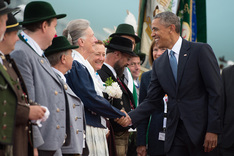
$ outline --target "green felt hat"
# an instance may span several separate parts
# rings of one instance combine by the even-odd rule
[[[65,38],[67,37],[61,36],[57,37],[55,37],[52,42],[52,45],[47,48],[44,53],[47,57],[48,56],[52,54],[64,51],[71,49],[75,49],[79,47],[80,46],[75,46],[70,44],[68,40]]]
[[[34,1],[29,3],[28,3],[25,8],[24,13],[24,20],[23,22],[19,22],[21,23],[19,24],[26,25],[33,23],[44,21],[52,18],[56,18],[58,19],[62,18],[66,16],[66,14],[59,14],[57,15],[54,10],[50,3],[42,1]]]
[[[111,34],[110,37],[117,36],[126,35],[131,36],[135,38],[135,42],[137,43],[141,41],[141,40],[135,33],[133,26],[125,23],[123,24],[118,25],[118,26],[115,33]]]

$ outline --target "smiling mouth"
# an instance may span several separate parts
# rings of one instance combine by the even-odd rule
[[[156,37],[155,42],[158,42],[159,40],[159,38],[157,38]]]

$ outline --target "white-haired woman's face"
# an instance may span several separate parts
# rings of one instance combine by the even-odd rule
[[[84,42],[84,47],[88,53],[92,53],[95,52],[94,45],[95,47],[95,42],[97,42],[97,40],[95,36],[94,37],[94,33],[92,29],[91,28],[90,26],[86,31],[85,35],[86,34],[83,40]]]

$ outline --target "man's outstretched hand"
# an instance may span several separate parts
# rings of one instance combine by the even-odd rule
[[[125,113],[126,117],[123,116],[123,117],[115,119],[115,121],[119,124],[124,127],[126,127],[132,124],[131,118],[129,116],[124,110],[121,110],[121,112]]]

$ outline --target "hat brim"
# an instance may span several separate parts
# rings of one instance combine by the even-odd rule
[[[18,25],[18,26],[10,28],[8,28],[6,29],[6,33],[14,31],[17,31],[22,29],[22,27]]]
[[[111,37],[117,36],[126,35],[134,37],[136,43],[139,43],[141,40],[138,36],[130,34],[124,33],[114,33],[109,36]]]
[[[108,44],[110,45],[106,45],[105,47],[111,49],[119,51],[123,53],[129,54],[131,56],[136,56],[135,52],[131,51],[132,50],[126,49],[126,48],[122,46],[114,45]]]
[[[43,18],[35,19],[30,19],[26,21],[19,22],[19,24],[24,25],[26,25],[39,22],[54,18],[60,19],[65,17],[68,15],[64,14],[58,14],[60,15],[56,15],[48,16]]]
[[[52,55],[53,54],[59,52],[65,51],[71,49],[76,49],[80,47],[78,46],[70,45],[68,46],[56,48],[50,50],[46,50],[45,53],[46,56]]]
[[[18,7],[14,8],[6,8],[5,10],[1,11],[0,10],[0,15],[2,15],[10,13],[19,9]]]

